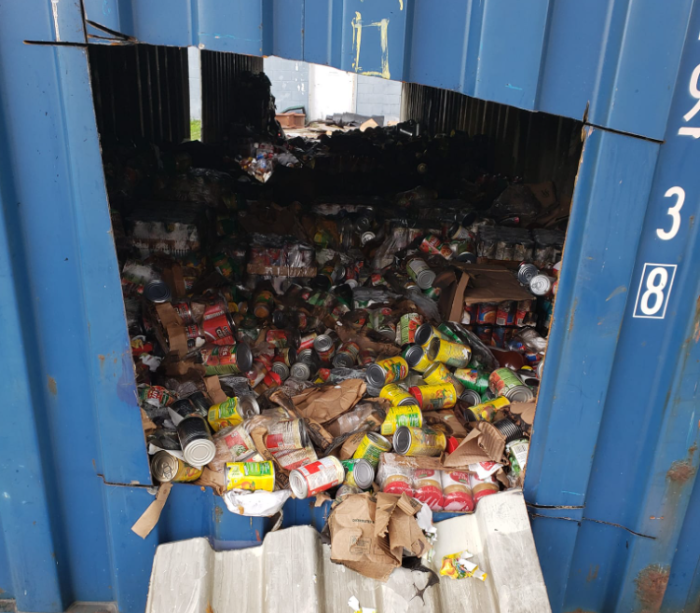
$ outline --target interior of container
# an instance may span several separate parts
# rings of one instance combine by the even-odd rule
[[[298,168],[278,164],[265,184],[237,170],[214,195],[207,178],[237,167],[237,140],[269,128],[275,111],[261,102],[262,82],[249,77],[262,71],[262,58],[206,51],[201,52],[202,114],[202,142],[189,142],[190,130],[187,49],[141,45],[117,46],[89,46],[92,86],[120,270],[133,252],[133,213],[147,211],[156,216],[174,205],[191,204],[193,219],[198,215],[197,196],[188,195],[189,184],[178,185],[178,177],[195,168],[203,169],[201,184],[208,195],[231,207],[233,200],[274,203],[280,207],[344,202],[370,204],[377,195],[383,198],[422,186],[435,188],[439,200],[460,200],[482,211],[508,189],[528,190],[528,197],[539,203],[539,213],[530,221],[516,208],[508,215],[508,198],[501,199],[500,225],[477,236],[475,247],[479,263],[502,266],[515,276],[523,260],[541,264],[555,290],[565,231],[582,147],[580,122],[469,98],[461,94],[414,84],[403,85],[402,124],[376,130],[401,131],[406,143],[388,156],[365,155],[366,134],[346,135],[335,151],[357,147],[357,154],[348,154],[336,164],[309,151]],[[461,320],[486,346],[495,343],[506,351],[519,327],[508,319],[503,326],[478,321],[479,306],[475,306]],[[525,321],[545,340],[551,327],[554,297],[551,290],[543,297],[535,297]],[[523,349],[523,370],[533,372],[529,382],[536,396],[539,365],[545,352]],[[132,453],[144,453],[143,441],[123,442]],[[533,236],[533,226],[550,230],[547,240]],[[202,233],[202,243],[218,241],[216,236]],[[136,369],[144,367],[134,342]],[[412,147],[419,135],[435,137]],[[529,235],[529,246],[521,247],[523,232]],[[424,222],[430,225],[431,212],[425,209]],[[218,229],[228,221],[219,218]],[[454,221],[470,223],[464,216]]]

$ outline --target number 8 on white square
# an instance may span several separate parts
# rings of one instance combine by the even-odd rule
[[[676,272],[677,266],[670,264],[645,263],[641,277],[633,314],[633,318],[661,319],[665,318],[667,308]]]

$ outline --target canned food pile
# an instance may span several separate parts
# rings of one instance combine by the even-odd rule
[[[210,486],[223,496],[287,492],[274,501],[319,496],[337,500],[366,491],[406,494],[437,510],[471,513],[481,498],[521,484],[526,468],[530,433],[557,281],[563,231],[534,228],[532,193],[521,218],[514,218],[512,197],[505,217],[500,215],[494,186],[503,182],[473,169],[460,177],[471,177],[467,190],[443,174],[432,176],[427,167],[406,175],[421,186],[397,190],[406,179],[394,172],[379,183],[369,159],[384,169],[393,155],[399,166],[433,158],[399,154],[400,150],[432,152],[436,141],[389,128],[345,133],[324,141],[274,140],[274,151],[292,153],[302,168],[263,165],[264,155],[250,157],[237,169],[220,158],[217,169],[206,172],[191,166],[201,149],[171,154],[176,163],[167,182],[158,176],[167,163],[129,162],[132,173],[120,176],[120,194],[130,176],[129,198],[141,192],[138,206],[114,211],[127,317],[153,477],[160,482],[194,482]],[[471,279],[457,291],[461,274],[477,280],[483,271],[502,276],[509,290],[502,295],[495,288],[489,301],[470,298]],[[368,175],[377,193],[371,197],[346,178]],[[341,197],[324,194],[332,173],[348,192]],[[464,147],[464,135],[442,142],[439,147]],[[208,195],[180,207],[195,191],[193,182]],[[363,155],[347,154],[360,141]],[[274,203],[283,190],[286,204]],[[154,187],[144,178],[155,174]],[[156,207],[145,203],[162,198]],[[161,220],[152,216],[167,209]]]

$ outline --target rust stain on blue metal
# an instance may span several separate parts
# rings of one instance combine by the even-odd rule
[[[656,565],[652,565],[643,569],[638,575],[635,581],[636,585],[636,596],[642,606],[641,613],[656,613],[660,610],[661,606],[668,582],[670,573],[669,568]]]
[[[57,396],[57,385],[56,381],[53,377],[49,376],[47,378],[47,383],[49,391],[53,396]]]

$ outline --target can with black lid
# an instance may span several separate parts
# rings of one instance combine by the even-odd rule
[[[172,296],[169,286],[162,280],[153,280],[144,285],[143,295],[144,297],[154,303],[158,304],[168,302],[171,300]]]
[[[506,445],[512,441],[523,438],[523,433],[520,427],[516,425],[513,421],[507,418],[504,418],[492,423],[505,437]]]
[[[216,452],[216,447],[205,419],[198,415],[193,415],[182,420],[176,427],[183,453],[186,462],[196,467],[200,467],[207,464],[213,460]]]

